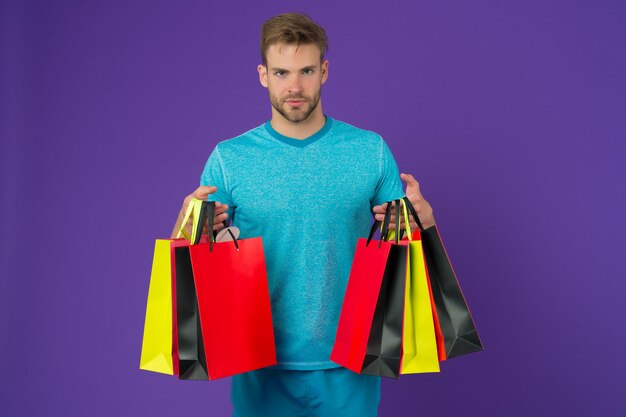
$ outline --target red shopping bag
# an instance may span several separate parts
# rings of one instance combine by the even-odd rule
[[[385,273],[391,258],[392,243],[384,240],[372,241],[375,232],[381,225],[381,221],[376,221],[373,225],[367,239],[359,238],[357,244],[344,300],[338,324],[336,336],[330,359],[335,362],[357,373],[363,373],[364,366],[374,365],[374,372],[378,372],[384,367],[380,362],[383,345],[381,329],[372,336],[372,324],[383,324],[374,322],[375,313],[384,314],[384,311],[377,311],[377,307],[381,308],[379,301]],[[389,218],[387,211],[381,235],[385,237]],[[400,352],[396,352],[398,357],[397,369],[390,373],[399,373]],[[378,349],[377,355],[372,355],[372,348]]]
[[[277,364],[269,294],[262,240],[260,237],[215,243],[211,233],[211,240],[207,243],[190,246],[190,251],[208,372],[210,380],[245,372]],[[213,229],[214,202],[204,202],[208,208],[209,230]]]
[[[379,248],[378,244],[370,243],[365,239],[359,239],[357,244],[351,272],[337,329],[335,342],[330,356],[331,360],[357,373],[361,373],[366,353],[371,327],[388,258],[392,243],[382,241]],[[360,279],[352,279],[356,275]]]

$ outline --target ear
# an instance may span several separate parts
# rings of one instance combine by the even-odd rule
[[[257,68],[259,75],[259,80],[262,86],[266,88],[267,88],[267,68],[264,64],[259,64]]]
[[[328,70],[329,62],[328,60],[324,60],[321,66],[322,78],[321,82],[323,85],[326,81],[328,77]]]

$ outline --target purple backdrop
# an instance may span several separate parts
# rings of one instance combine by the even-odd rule
[[[380,2],[376,1],[299,2],[294,10],[305,11],[325,26],[330,37],[330,77],[323,94],[324,110],[334,117],[383,134],[403,171],[415,174],[435,209],[437,220],[487,350],[444,363],[441,374],[408,376],[384,382],[380,416],[623,416],[624,331],[624,271],[620,261],[625,242],[626,36],[626,4],[622,1],[510,1]],[[0,415],[13,416],[121,416],[226,415],[230,412],[229,381],[189,382],[137,370],[154,238],[168,236],[183,197],[197,186],[204,162],[216,143],[266,121],[270,114],[266,92],[257,81],[259,26],[277,12],[294,11],[293,2],[145,1],[3,1],[0,11],[1,147]]]

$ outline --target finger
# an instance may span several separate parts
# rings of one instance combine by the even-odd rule
[[[384,216],[386,214],[387,210],[387,202],[383,204],[378,206],[373,207],[373,211],[375,215],[380,214]],[[391,215],[395,215],[396,213],[396,207],[394,203],[390,207],[389,212],[390,210]]]
[[[407,196],[412,195],[410,196],[416,195],[421,198],[421,195],[419,183],[414,177],[413,175],[405,173],[401,173],[401,178],[407,185],[405,193]]]
[[[387,207],[388,203],[384,203],[384,204],[372,207],[372,211],[376,214],[385,214],[387,210]],[[396,208],[395,204],[391,206],[390,212],[393,214],[397,213],[396,212]]]
[[[213,229],[214,231],[219,230],[220,230],[225,227],[225,226],[224,222],[228,219],[228,214],[226,213],[222,213],[224,214],[216,215],[214,218],[214,222]]]
[[[396,226],[396,224],[394,223],[390,223],[388,229],[391,230],[395,230]],[[400,225],[400,230],[403,230],[404,228],[403,224]]]
[[[375,219],[380,221],[384,221],[385,215],[383,214],[377,214],[373,217],[375,217]],[[395,214],[391,214],[390,217],[389,223],[391,224],[391,223],[395,224],[396,218]]]
[[[375,213],[385,213],[386,209],[386,203],[372,207],[372,211]]]
[[[376,214],[385,214],[387,210],[385,205],[382,205],[378,206],[374,206],[372,209],[372,211]],[[395,213],[395,207],[391,208],[391,213]]]
[[[192,198],[196,198],[201,200],[205,200],[208,196],[209,194],[213,194],[217,191],[217,187],[213,186],[200,186],[191,194]]]
[[[220,224],[224,222],[228,217],[228,213],[223,213],[219,214],[214,215],[214,224]],[[203,230],[208,230],[208,219],[205,219],[203,227]],[[188,221],[187,225],[189,226],[193,226],[194,221],[191,217]]]
[[[415,208],[419,206],[423,200],[423,197],[420,195],[413,195],[409,200],[412,206]]]
[[[219,207],[216,203],[215,212],[216,215],[221,214],[227,211],[229,207],[228,205],[220,203]]]
[[[195,199],[206,200],[209,194],[211,194],[217,191],[217,187],[213,186],[200,186],[193,192],[185,197],[183,201],[183,206],[181,210],[184,213],[192,199],[197,198]]]
[[[228,218],[228,214],[226,213],[221,213],[223,214],[215,215],[214,218],[214,224],[222,223],[223,222]]]

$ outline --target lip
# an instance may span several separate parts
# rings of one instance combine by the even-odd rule
[[[293,106],[298,106],[304,103],[306,101],[302,100],[287,100],[286,102]]]

